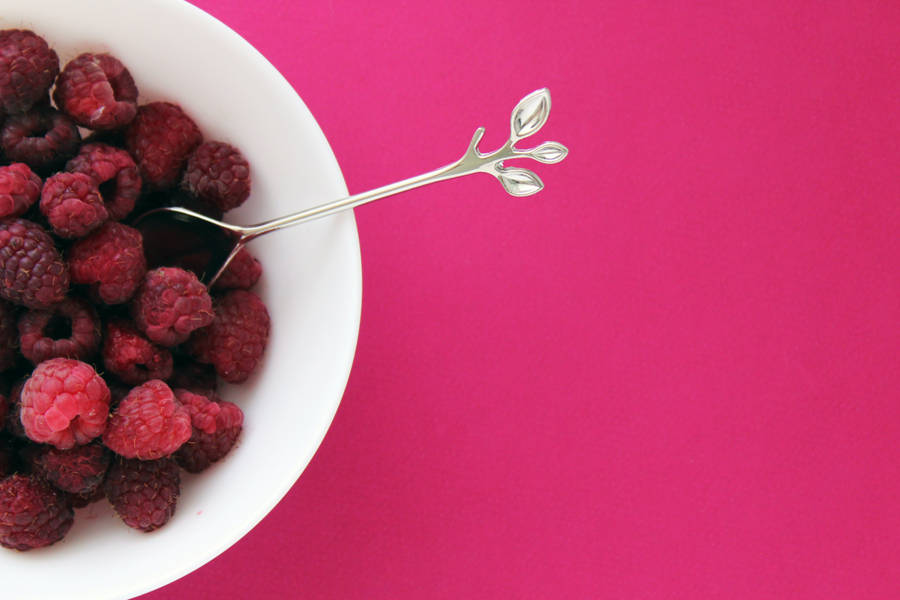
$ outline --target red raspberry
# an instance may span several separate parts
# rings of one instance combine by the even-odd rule
[[[119,220],[128,215],[134,207],[141,190],[141,179],[136,164],[127,151],[102,143],[83,144],[79,153],[66,164],[66,171],[84,173],[90,175],[98,185],[99,191],[109,214],[110,219]]]
[[[35,365],[52,358],[63,357],[83,360],[92,356],[100,346],[100,323],[96,312],[92,306],[83,300],[75,298],[68,298],[48,310],[30,310],[22,314],[18,321],[19,343],[23,355]]]
[[[213,288],[217,290],[232,289],[249,289],[256,284],[262,273],[262,268],[261,263],[246,250],[246,248],[242,248],[229,264],[225,270],[215,282]]]
[[[21,422],[29,439],[42,443],[49,443],[60,449],[66,449],[85,444],[102,434],[106,430],[110,398],[110,392],[105,382],[90,365],[73,359],[55,358],[39,364],[25,384],[21,393]]]
[[[200,130],[191,118],[187,116],[179,106],[168,102],[154,102],[139,107],[137,115],[126,130],[126,147],[137,162],[144,183],[150,187],[159,189],[171,187],[178,182],[189,155],[203,141]]]
[[[0,545],[12,549],[23,551],[50,545],[62,539],[72,526],[74,515],[72,508],[63,494],[55,490],[46,482],[37,477],[15,474],[0,481]]]
[[[169,267],[161,267],[148,272],[132,303],[132,312],[136,326],[152,341],[158,344],[171,347],[186,341],[194,330],[205,327],[213,321],[212,301],[205,287],[193,273],[179,268]]]
[[[136,116],[138,91],[133,79],[129,72],[119,60],[108,54],[98,54],[84,53],[71,60],[65,67],[57,79],[53,97],[56,105],[83,127],[98,130],[115,129],[127,124]]]
[[[0,297],[29,308],[48,308],[64,298],[69,286],[69,273],[50,235],[35,223],[22,219],[7,219],[0,222]]]
[[[68,257],[70,275],[73,283],[90,285],[90,292],[93,297],[107,304],[117,304],[126,302],[131,298],[144,278],[147,268],[140,231],[123,224],[109,221],[86,237],[76,241],[69,250]]]
[[[153,531],[167,523],[174,513],[180,490],[180,475],[178,466],[172,459],[147,460],[121,459],[113,461],[103,485],[106,495],[116,512],[128,526],[147,532]]]
[[[32,471],[41,476],[58,489],[72,494],[81,495],[92,493],[102,482],[110,462],[110,455],[106,448],[96,442],[66,450],[60,450],[50,446],[39,446],[38,450],[32,458]]]
[[[230,383],[240,383],[246,380],[257,366],[264,352],[267,343],[270,324],[270,319],[265,305],[255,294],[242,290],[232,290],[216,301],[214,308],[216,317],[211,325],[194,333],[189,342],[188,350],[199,361],[212,364],[221,378]]]
[[[42,183],[40,177],[33,173],[25,163],[14,163],[7,166],[0,167],[0,218],[12,216],[21,216],[39,199]]]
[[[65,115],[49,107],[37,106],[29,112],[12,116],[7,119],[0,130],[0,144],[8,160],[26,163],[31,169],[43,173],[50,172],[63,163],[76,152],[80,141],[80,134],[75,123]]]
[[[101,225],[109,216],[100,194],[96,183],[91,176],[83,173],[73,173],[61,172],[52,176],[45,181],[41,194],[40,209],[57,235],[66,238],[75,238],[84,236]]]
[[[143,460],[153,460],[169,456],[191,437],[191,421],[188,412],[176,399],[171,389],[161,380],[151,380],[139,386],[133,388],[119,404],[109,421],[109,425],[103,437],[105,445],[118,454],[127,458],[137,458]]]
[[[173,361],[170,351],[155,345],[141,335],[129,322],[119,319],[114,319],[108,323],[102,353],[104,367],[127,384],[138,385],[152,379],[167,379],[172,375]]]
[[[13,367],[17,361],[18,339],[14,307],[10,304],[4,301],[0,300],[0,372],[5,371]],[[0,424],[2,424],[2,414],[0,414]]]
[[[202,200],[224,211],[238,207],[246,201],[250,193],[250,175],[248,162],[237,148],[223,142],[209,141],[200,145],[189,158],[182,182],[182,187]]]
[[[45,40],[31,31],[25,30],[8,29],[0,32],[0,112],[5,112],[10,114],[24,112],[46,95],[59,71],[59,60],[55,51],[50,48]]]
[[[181,389],[175,391],[176,396],[191,415],[192,429],[191,438],[175,453],[175,459],[182,468],[191,473],[199,473],[225,456],[234,445],[242,429],[243,413],[237,405],[220,399],[214,395],[212,400],[206,396]]]

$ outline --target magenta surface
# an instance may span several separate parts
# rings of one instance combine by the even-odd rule
[[[513,199],[486,176],[447,183],[357,211],[365,292],[358,352],[344,400],[320,450],[285,500],[245,538],[208,565],[144,599],[283,598],[798,598],[897,598],[900,592],[900,5],[895,2],[750,2],[723,8],[683,2],[324,2],[197,0],[197,4],[236,30],[263,53],[299,91],[332,145],[352,193],[434,168],[459,156],[477,125],[487,126],[484,150],[504,142],[511,108],[523,94],[548,85],[554,98],[550,121],[537,138],[564,142],[571,155],[560,165],[535,166],[548,188],[533,198]]]

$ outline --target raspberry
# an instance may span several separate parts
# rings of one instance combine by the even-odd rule
[[[141,190],[141,179],[135,162],[125,150],[97,142],[82,145],[79,153],[66,164],[66,171],[84,173],[91,176],[97,184],[101,196],[111,219],[120,220],[129,214],[134,207]]]
[[[109,215],[103,203],[96,183],[91,176],[83,173],[72,173],[62,172],[52,176],[45,181],[41,194],[40,209],[47,219],[54,232],[60,237],[69,238],[83,237],[106,221]]]
[[[206,289],[193,273],[175,267],[161,267],[148,272],[132,303],[132,312],[136,326],[152,341],[158,344],[171,347],[186,341],[194,330],[205,327],[213,321],[212,301]]]
[[[107,304],[117,304],[126,302],[131,298],[146,274],[146,263],[140,231],[120,223],[108,221],[90,235],[75,242],[68,252],[69,271],[73,283],[90,285],[90,292],[92,296]]]
[[[19,343],[23,355],[35,365],[52,358],[63,357],[83,360],[92,356],[99,349],[100,339],[100,326],[97,314],[93,307],[85,301],[74,298],[68,298],[47,310],[30,310],[21,315],[18,321]]]
[[[223,211],[227,211],[243,204],[250,195],[250,179],[249,164],[237,148],[225,143],[210,141],[200,145],[189,158],[182,182],[182,187],[199,198]]]
[[[180,475],[178,466],[172,459],[163,459],[146,461],[130,459],[117,459],[111,466],[103,486],[106,495],[118,515],[131,527],[147,532],[153,531],[167,523],[174,513],[180,490]]]
[[[175,458],[179,465],[187,471],[193,473],[201,472],[214,462],[224,457],[234,445],[242,429],[243,413],[237,405],[221,400],[214,396],[215,400],[186,390],[175,390],[176,395],[191,415],[192,429],[191,438],[175,453]]]
[[[90,365],[73,359],[53,358],[40,364],[25,383],[21,393],[21,421],[28,438],[41,443],[49,443],[60,449],[66,449],[85,444],[102,434],[106,428],[109,409],[110,393],[106,384]]]
[[[189,155],[203,141],[200,130],[191,118],[187,116],[179,106],[168,102],[153,102],[139,107],[137,115],[125,131],[126,147],[137,163],[144,183],[153,188],[158,189],[172,187],[179,179]]]
[[[190,338],[188,351],[199,361],[212,364],[219,376],[229,383],[240,383],[246,380],[255,369],[264,353],[268,338],[270,319],[265,305],[255,294],[242,290],[232,290],[214,303],[215,319],[209,327],[198,331]]]
[[[108,54],[98,54],[84,53],[71,60],[65,67],[58,77],[53,96],[56,105],[80,125],[87,128],[101,130],[119,128],[129,123],[136,116],[138,90],[129,72],[119,60]]]
[[[119,319],[108,322],[102,353],[104,367],[124,382],[128,384],[138,385],[152,379],[167,379],[172,375],[173,361],[170,351],[155,345],[141,335],[129,322]]]
[[[35,476],[16,474],[0,480],[0,546],[23,551],[50,545],[62,539],[72,526],[74,513],[64,495],[56,491],[46,482]]]
[[[217,290],[232,289],[248,289],[254,286],[262,274],[262,267],[259,261],[248,252],[246,248],[242,248],[232,260],[221,275],[214,283],[213,288]]]
[[[18,337],[16,327],[16,321],[14,307],[10,304],[4,301],[0,300],[0,371],[5,371],[13,367],[17,361]],[[0,414],[0,424],[2,424],[2,414]]]
[[[48,308],[64,298],[69,286],[69,276],[68,271],[50,235],[35,223],[22,219],[7,219],[0,222],[0,285],[0,297],[29,308]]]
[[[33,173],[25,163],[14,163],[7,166],[0,167],[0,218],[12,216],[21,216],[39,199],[42,183],[40,177]]]
[[[80,134],[74,122],[63,114],[49,107],[37,106],[29,112],[9,117],[0,130],[0,144],[8,160],[26,163],[31,169],[43,173],[49,173],[75,153],[80,141]]]
[[[41,476],[59,490],[79,495],[92,493],[102,482],[110,462],[110,453],[99,443],[92,443],[82,446],[77,446],[68,450],[60,450],[50,446],[40,446],[32,461],[33,472]]]
[[[127,458],[137,458],[143,460],[153,460],[169,456],[191,437],[191,420],[187,411],[176,399],[171,389],[161,380],[151,380],[132,389],[120,403],[111,417],[108,428],[103,437],[105,445],[118,454]]]
[[[45,40],[31,31],[11,29],[0,31],[0,110],[10,114],[24,112],[46,95],[59,71],[59,60],[55,51],[50,48]]]

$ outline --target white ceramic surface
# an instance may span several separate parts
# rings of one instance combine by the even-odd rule
[[[0,577],[3,599],[113,600],[133,597],[168,583],[206,563],[242,537],[283,497],[309,462],[331,422],[345,387],[355,350],[361,303],[361,271],[358,239],[353,214],[346,213],[255,241],[250,248],[264,264],[265,274],[256,290],[267,304],[274,324],[263,366],[247,384],[224,388],[223,398],[236,402],[245,411],[245,428],[238,445],[226,459],[199,476],[183,476],[182,494],[174,518],[160,530],[145,535],[122,524],[104,502],[77,511],[74,528],[62,542],[45,549],[22,553],[0,549]],[[293,89],[255,49],[220,22],[181,0],[0,0],[0,28],[25,27],[42,34],[57,51],[63,63],[82,51],[110,51],[129,67],[141,93],[141,103],[161,98],[176,101],[197,121],[207,139],[221,139],[240,147],[252,165],[253,195],[246,205],[228,215],[233,222],[246,224],[317,204],[347,194],[340,170],[321,130]]]

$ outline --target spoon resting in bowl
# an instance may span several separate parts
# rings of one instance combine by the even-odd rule
[[[544,88],[528,94],[514,108],[511,118],[511,133],[507,142],[497,150],[486,154],[479,151],[478,145],[484,133],[483,126],[477,129],[463,156],[455,162],[432,171],[384,186],[250,226],[238,226],[220,221],[183,207],[163,207],[151,210],[137,217],[132,224],[143,233],[145,253],[150,267],[186,262],[208,288],[212,286],[240,250],[250,241],[267,233],[327,216],[377,200],[437,182],[480,172],[495,176],[510,195],[522,197],[532,195],[544,188],[537,174],[524,168],[504,166],[503,160],[529,158],[547,164],[558,163],[566,157],[568,150],[558,142],[545,142],[534,148],[520,149],[515,147],[516,142],[537,132],[548,120],[551,104],[549,90]]]

